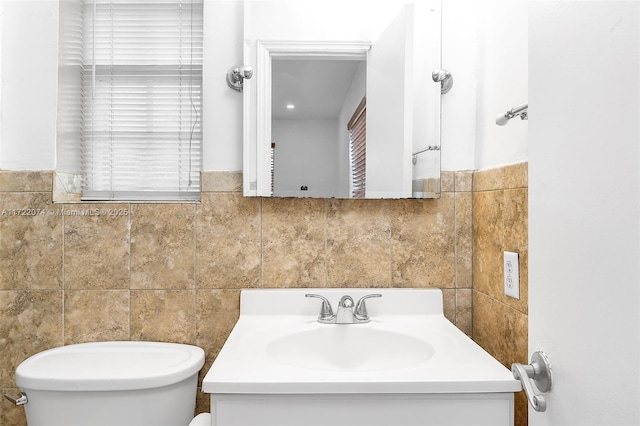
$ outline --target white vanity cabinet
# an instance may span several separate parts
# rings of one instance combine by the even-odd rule
[[[514,393],[521,390],[521,383],[513,378],[513,374],[446,319],[443,313],[442,291],[435,289],[326,289],[246,290],[241,293],[240,317],[227,341],[203,381],[203,391],[211,395],[211,425],[219,426],[387,425],[512,425],[514,420]],[[317,321],[321,303],[317,298],[304,297],[308,293],[320,294],[334,307],[345,294],[356,300],[372,293],[382,294],[366,303],[370,322],[361,324],[325,324]]]

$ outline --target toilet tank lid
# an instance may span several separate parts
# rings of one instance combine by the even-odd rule
[[[154,388],[177,383],[197,373],[204,365],[204,351],[197,346],[173,343],[125,341],[121,342],[98,342],[77,344],[59,347],[41,352],[23,361],[16,369],[16,384],[23,389],[61,391],[112,391]]]

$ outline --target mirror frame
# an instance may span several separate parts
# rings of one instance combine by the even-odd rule
[[[245,64],[250,64],[254,66],[254,77],[250,80],[245,80],[243,94],[243,168],[243,190],[244,196],[271,196],[271,186],[266,184],[271,181],[271,146],[270,142],[271,136],[271,105],[272,95],[271,91],[272,63],[272,57],[285,57],[298,58],[310,57],[367,60],[367,54],[371,47],[371,42],[332,41],[256,40],[253,49],[249,42],[245,42]],[[249,152],[256,152],[255,158],[245,155]],[[255,134],[252,133],[253,122],[255,122]],[[255,106],[251,99],[256,99]]]

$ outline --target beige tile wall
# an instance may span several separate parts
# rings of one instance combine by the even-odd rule
[[[499,168],[475,172],[473,180],[473,339],[508,368],[515,362],[528,364],[528,184],[528,162]],[[505,296],[503,289],[503,251],[519,252],[520,276],[520,300]],[[516,426],[527,425],[528,404],[523,392],[516,394]]]
[[[308,287],[434,287],[443,289],[446,316],[468,335],[472,333],[472,177],[472,172],[442,172],[442,197],[438,200],[340,200],[243,198],[240,173],[204,173],[201,203],[167,204],[139,203],[105,204],[51,204],[53,172],[0,172],[0,354],[0,393],[15,393],[14,368],[28,356],[58,345],[100,340],[156,340],[195,344],[206,350],[206,372],[238,317],[240,289],[249,288]],[[23,409],[3,399],[0,405],[0,426],[24,425]],[[198,411],[208,410],[207,398],[199,394]]]

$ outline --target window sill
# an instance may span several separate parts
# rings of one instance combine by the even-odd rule
[[[123,204],[121,203],[160,204],[174,204],[178,203],[189,204],[199,204],[201,200],[100,200],[90,201],[81,199],[81,175],[55,171],[53,178],[53,182],[52,203],[57,204],[104,203]],[[233,192],[238,192],[242,193],[242,171],[207,171],[201,173],[200,179],[201,187],[200,193]]]

